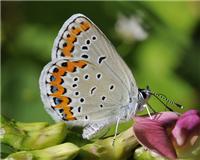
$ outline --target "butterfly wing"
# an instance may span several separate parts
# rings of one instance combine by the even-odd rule
[[[56,59],[46,65],[43,70],[40,79],[40,85],[42,98],[46,108],[51,115],[57,120],[62,119],[66,121],[72,121],[67,123],[83,126],[86,124],[91,122],[105,120],[106,117],[108,117],[121,114],[119,108],[122,107],[122,102],[126,101],[128,96],[128,92],[121,83],[117,83],[108,73],[101,70],[101,68],[87,61],[81,60],[69,59],[71,60],[65,59]]]
[[[117,53],[110,42],[100,30],[86,17],[80,14],[76,14],[67,20],[61,28],[57,37],[55,40],[52,52],[52,61],[45,66],[41,74],[40,81],[41,96],[47,110],[55,120],[62,119],[69,122],[69,124],[85,126],[85,125],[93,122],[107,120],[111,117],[118,117],[124,115],[124,110],[128,106],[130,97],[137,98],[137,89],[135,81],[128,67]]]
[[[114,73],[116,77],[118,77],[119,81],[125,85],[129,91],[132,90],[133,96],[137,96],[137,87],[135,81],[129,68],[122,59],[117,53],[115,49],[111,43],[99,28],[90,20],[85,16],[81,14],[75,14],[68,19],[63,25],[60,30],[58,35],[55,40],[52,51],[52,59],[65,57],[69,59],[75,57],[77,58],[89,60],[91,63],[96,64],[101,66],[102,70],[106,69]]]

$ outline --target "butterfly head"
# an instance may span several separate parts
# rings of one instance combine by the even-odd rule
[[[138,92],[138,110],[142,110],[144,108],[143,105],[147,104],[148,101],[151,96],[151,91],[148,85],[145,89],[140,89],[139,87]]]
[[[167,105],[175,106],[182,109],[183,107],[183,106],[169,99],[164,95],[159,93],[152,92],[149,87],[148,85],[146,88],[147,89],[138,89],[138,110],[140,110],[144,109],[144,105],[147,104],[148,104],[149,107],[151,107],[148,103],[148,101],[152,94],[153,98],[154,97],[165,106],[165,108],[169,110],[169,111],[173,111],[170,106]],[[155,112],[152,107],[151,109]]]

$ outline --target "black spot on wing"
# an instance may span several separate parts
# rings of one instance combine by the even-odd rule
[[[82,46],[82,50],[88,50],[88,47],[86,46]]]
[[[101,56],[100,58],[99,56],[98,63],[101,64],[106,58],[106,56]]]
[[[96,87],[93,87],[90,91],[91,95],[93,95],[93,94],[96,89]]]

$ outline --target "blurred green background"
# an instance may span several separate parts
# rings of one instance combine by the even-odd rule
[[[1,32],[1,62],[2,66],[1,71],[2,113],[8,117],[24,122],[43,121],[53,122],[45,111],[41,102],[38,81],[43,66],[50,61],[52,47],[54,39],[63,23],[73,14],[78,13],[82,13],[89,17],[107,36],[116,48],[118,52],[130,67],[133,73],[139,87],[143,88],[149,85],[153,91],[162,93],[166,95],[171,99],[185,106],[184,110],[200,107],[200,11],[200,2],[101,2],[78,1],[76,2],[1,2],[2,25]],[[129,20],[132,21],[131,17],[137,17],[140,27],[146,32],[146,38],[141,39],[135,35],[128,37],[124,37],[122,33],[131,30],[135,30],[135,28],[129,26]],[[152,98],[150,104],[158,111],[163,111],[165,108]],[[120,21],[120,17],[127,17],[126,21]],[[123,26],[125,29],[120,35],[119,30]],[[120,22],[123,22],[121,26],[117,26]],[[178,108],[174,110],[180,111]]]

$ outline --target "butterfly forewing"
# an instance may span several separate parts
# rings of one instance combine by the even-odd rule
[[[101,66],[102,70],[109,70],[113,75],[119,82],[124,84],[124,87],[127,87],[127,90],[131,90],[135,92],[131,93],[135,96],[137,95],[137,87],[134,79],[131,72],[125,63],[117,53],[115,49],[110,42],[97,26],[90,20],[85,16],[81,14],[76,14],[69,18],[64,24],[61,28],[57,37],[54,43],[52,54],[52,59],[63,57],[71,58],[74,57],[82,59],[88,59],[91,63],[96,64]]]

